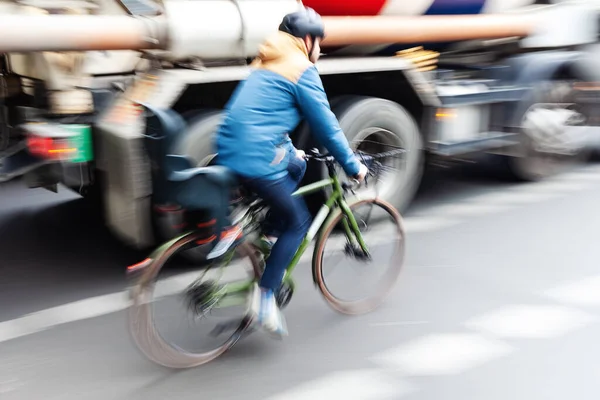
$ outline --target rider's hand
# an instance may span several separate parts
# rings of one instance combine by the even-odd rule
[[[300,159],[304,159],[306,154],[305,153],[303,150],[296,149],[296,157]]]
[[[364,164],[360,163],[360,168],[358,174],[354,177],[360,182],[362,182],[366,176],[368,172],[368,169]]]

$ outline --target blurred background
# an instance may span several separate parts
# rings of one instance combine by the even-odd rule
[[[340,316],[325,303],[311,281],[310,249],[296,270],[297,286],[285,311],[290,336],[279,342],[259,333],[247,336],[221,358],[201,367],[173,371],[151,362],[137,350],[128,330],[127,266],[145,259],[156,246],[184,232],[185,213],[163,195],[143,138],[152,129],[139,104],[176,111],[176,117],[163,127],[165,152],[187,156],[194,166],[208,166],[214,158],[212,140],[233,90],[246,76],[260,43],[276,30],[283,16],[302,5],[295,0],[72,0],[0,0],[0,382],[0,399],[135,399],[196,398],[289,400],[312,399],[509,399],[596,399],[600,393],[599,351],[594,339],[600,334],[599,214],[596,210],[600,189],[600,112],[600,1],[466,0],[303,0],[323,16],[327,34],[318,66],[331,105],[353,149],[376,153],[402,147],[406,155],[388,162],[385,175],[361,193],[374,190],[403,214],[406,233],[406,257],[398,283],[386,303],[366,316]],[[187,310],[162,310],[169,332],[189,342],[205,340],[186,317],[177,321],[174,316]],[[291,136],[297,148],[325,150],[303,122]],[[175,276],[203,259],[206,253],[200,245],[168,272]],[[320,164],[310,164],[303,183],[314,182],[327,174]],[[319,192],[306,200],[314,213],[325,197]],[[350,267],[339,283],[350,286]]]

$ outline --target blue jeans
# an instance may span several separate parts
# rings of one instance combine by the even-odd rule
[[[270,289],[276,292],[280,286],[286,269],[302,241],[310,226],[311,216],[302,197],[297,198],[290,196],[297,188],[306,170],[306,161],[299,159],[289,154],[288,175],[276,180],[270,180],[258,178],[252,179],[244,179],[242,183],[255,193],[267,203],[270,209],[265,222],[265,234],[279,237],[273,248],[266,263],[265,270],[261,279],[260,286],[266,289]]]

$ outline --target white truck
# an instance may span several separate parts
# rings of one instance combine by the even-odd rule
[[[210,142],[221,120],[223,108],[237,84],[250,73],[249,63],[262,40],[276,30],[283,16],[302,5],[295,0],[1,0],[0,5],[0,159],[0,182],[21,177],[31,186],[56,190],[59,183],[100,202],[108,226],[121,240],[142,249],[176,233],[175,222],[181,210],[154,203],[152,181],[141,135],[145,127],[138,102],[175,109],[188,124],[170,151],[192,157],[200,166],[209,163],[214,153]],[[581,47],[598,41],[597,12],[583,4],[537,5],[528,0],[482,1],[420,0],[408,3],[395,0],[365,2],[309,0],[303,2],[324,15],[327,37],[318,67],[333,109],[352,146],[367,151],[385,150],[388,144],[408,149],[405,157],[394,161],[393,170],[378,184],[381,195],[403,211],[408,206],[419,185],[425,163],[453,161],[484,153],[495,158],[517,179],[534,180],[586,159],[587,151],[583,138],[595,130],[598,120],[596,101],[600,69],[593,55]],[[298,148],[318,147],[306,125],[301,124],[292,138]],[[306,180],[315,180],[323,171],[310,168]]]

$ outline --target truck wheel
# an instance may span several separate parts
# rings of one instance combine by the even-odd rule
[[[558,81],[540,83],[533,91],[532,100],[524,104],[521,113],[520,142],[511,156],[504,157],[503,168],[510,178],[522,181],[536,181],[562,172],[568,169],[584,163],[589,159],[591,152],[585,145],[570,142],[569,138],[565,133],[569,126],[585,126],[586,116],[578,112],[577,107],[573,100],[573,88],[568,82]]]
[[[296,148],[305,150],[316,147],[323,148],[314,139],[310,131],[310,128],[304,120],[299,125],[293,134],[290,136]],[[337,96],[331,99],[329,103],[331,109],[335,111],[340,104],[345,104],[349,101],[356,100],[356,96],[348,95],[344,95],[340,96]],[[320,172],[315,175],[315,179],[320,179]]]
[[[222,120],[223,113],[218,110],[202,110],[198,111],[194,111],[184,114],[184,119],[187,115],[188,128],[175,143],[173,150],[175,154],[185,155],[191,158],[200,166],[208,165],[214,156],[213,145],[213,140],[217,130]]]
[[[395,147],[401,147],[408,151],[403,157],[384,159],[391,172],[385,174],[376,184],[379,197],[389,202],[402,212],[408,207],[419,186],[423,170],[423,148],[422,139],[417,125],[411,115],[399,104],[384,99],[353,96],[346,96],[341,100],[332,100],[332,109],[336,115],[352,149],[373,153],[388,151]],[[311,170],[306,172],[309,180],[326,178],[327,174],[326,168],[320,165],[317,171],[312,164]],[[309,126],[303,126],[299,137],[309,135]],[[305,143],[317,143],[313,140],[305,141]],[[341,176],[346,176],[339,168]],[[315,201],[314,196],[309,202]],[[370,186],[376,183],[372,182]]]

